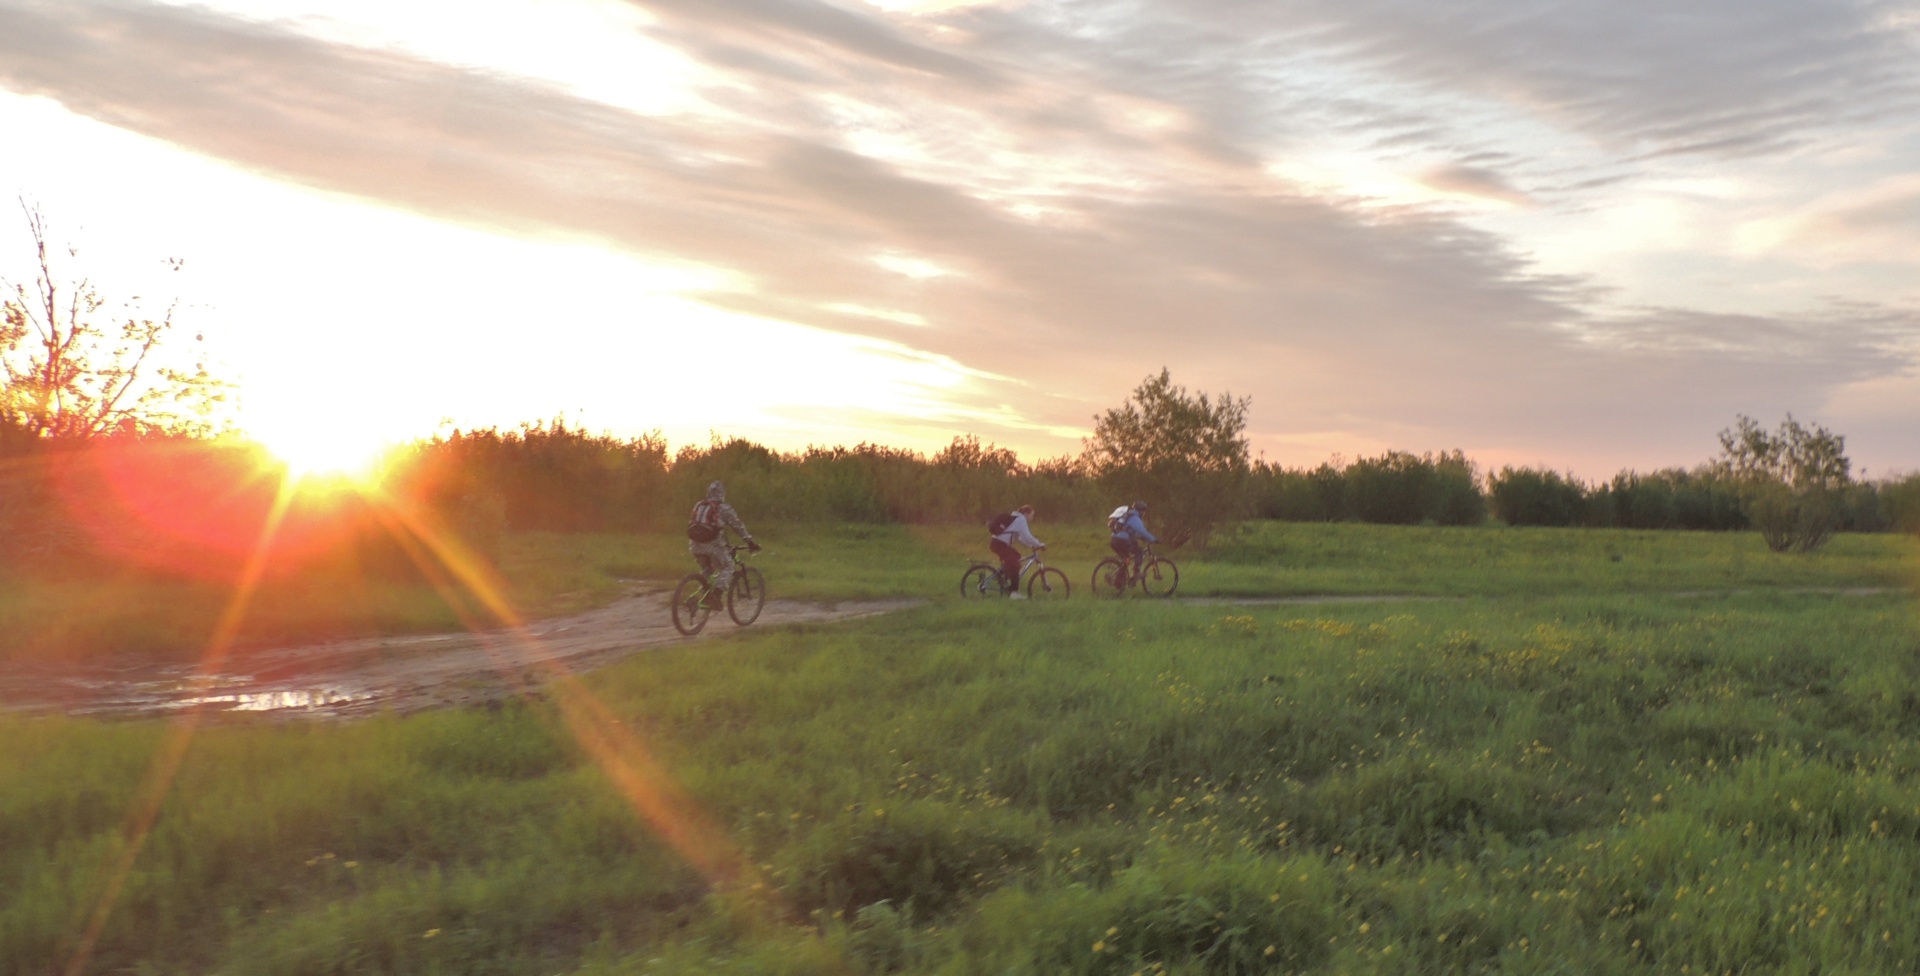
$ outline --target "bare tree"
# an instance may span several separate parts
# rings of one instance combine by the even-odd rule
[[[188,370],[165,363],[161,350],[175,330],[176,302],[156,318],[140,313],[138,295],[115,309],[86,276],[69,272],[80,256],[77,247],[56,248],[39,208],[20,201],[33,248],[29,282],[19,283],[0,275],[0,568],[20,569],[80,554],[89,547],[85,537],[58,498],[58,480],[51,474],[65,452],[49,453],[48,449],[78,447],[108,438],[162,434],[200,435],[214,432],[212,409],[225,398],[226,384],[211,377],[202,362]],[[176,272],[182,263],[171,259],[168,267]]]
[[[211,377],[202,362],[186,369],[159,363],[156,353],[173,334],[178,303],[171,303],[157,319],[139,313],[137,295],[119,312],[108,312],[108,301],[87,277],[69,274],[63,264],[78,261],[78,248],[53,246],[40,209],[21,201],[34,251],[31,283],[17,283],[0,276],[0,424],[33,441],[84,441],[110,434],[184,433],[203,434],[212,431],[211,411],[224,397],[227,385]],[[183,262],[172,258],[167,265],[177,272]]]

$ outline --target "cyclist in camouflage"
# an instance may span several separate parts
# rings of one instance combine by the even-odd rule
[[[714,587],[707,600],[707,607],[717,609],[732,580],[735,568],[726,533],[731,530],[754,553],[761,548],[748,531],[734,508],[725,502],[725,484],[717,480],[709,484],[704,499],[693,507],[688,528],[689,550],[696,560],[702,572],[711,578]]]

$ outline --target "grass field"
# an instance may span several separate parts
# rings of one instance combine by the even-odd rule
[[[1910,536],[1845,534],[1815,554],[1785,558],[1768,553],[1753,534],[1252,523],[1206,553],[1167,552],[1182,564],[1181,595],[1248,597],[1329,594],[1488,596],[1902,586],[1913,582]],[[77,661],[121,657],[179,659],[198,655],[231,595],[230,585],[147,576],[38,579],[0,574],[0,661]],[[857,525],[776,524],[756,527],[769,549],[756,559],[782,596],[807,599],[949,596],[968,562],[988,557],[978,528]],[[343,571],[264,582],[236,635],[241,649],[378,633],[417,633],[458,629],[475,608],[420,581],[367,579]],[[674,535],[525,535],[507,539],[498,568],[510,601],[524,616],[545,617],[583,610],[613,600],[631,579],[674,580],[692,569],[683,538]],[[1075,589],[1084,592],[1094,564],[1107,554],[1104,534],[1041,524],[1035,528],[1050,545],[1045,558],[1067,572]]]
[[[126,857],[148,772],[186,724],[0,718],[0,974],[64,972],[105,893],[116,890],[86,971],[160,973],[1540,973],[1913,972],[1920,959],[1920,661],[1920,555],[1911,539],[1848,536],[1815,558],[1768,557],[1753,536],[1267,525],[1189,565],[1183,593],[1407,593],[1458,599],[1253,606],[1126,601],[980,605],[950,599],[854,624],[757,629],[638,657],[506,706],[333,725],[223,723],[199,727],[135,857]],[[780,593],[822,596],[949,592],[975,541],[961,532],[848,527],[763,532],[766,571]],[[682,557],[652,540],[520,540],[578,578],[669,575]],[[1048,553],[1081,583],[1099,549],[1063,538]]]

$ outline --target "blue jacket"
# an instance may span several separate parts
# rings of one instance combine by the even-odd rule
[[[1149,543],[1157,543],[1158,539],[1147,530],[1141,517],[1138,512],[1129,511],[1124,521],[1120,532],[1115,533],[1115,537],[1122,537]]]

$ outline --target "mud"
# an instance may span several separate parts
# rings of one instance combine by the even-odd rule
[[[743,629],[717,613],[698,636],[685,638],[672,628],[666,590],[643,585],[606,607],[571,616],[540,621],[515,630],[359,639],[255,651],[216,673],[203,673],[196,665],[106,665],[87,668],[20,667],[0,675],[0,712],[112,717],[152,717],[191,711],[264,715],[292,719],[334,719],[490,702],[534,689],[562,675],[596,669],[645,649],[707,640]],[[854,600],[825,603],[770,599],[751,627],[846,620],[896,611],[924,602],[919,600]]]
[[[606,607],[513,630],[359,639],[250,652],[231,668],[206,675],[193,665],[103,665],[85,669],[21,666],[0,674],[0,713],[64,713],[77,716],[150,717],[189,712],[265,715],[289,719],[333,719],[484,703],[534,690],[562,675],[592,670],[650,648],[703,640],[741,630],[722,614],[715,614],[700,635],[688,638],[673,630],[665,588],[639,582],[626,596]],[[893,612],[926,602],[916,599],[825,601],[769,600],[753,626],[838,621]],[[1469,597],[1393,594],[1178,598],[1178,604],[1226,606],[1461,601]],[[1681,591],[1638,595],[1678,598],[1717,598],[1763,594],[1869,597],[1909,592],[1894,586]]]

